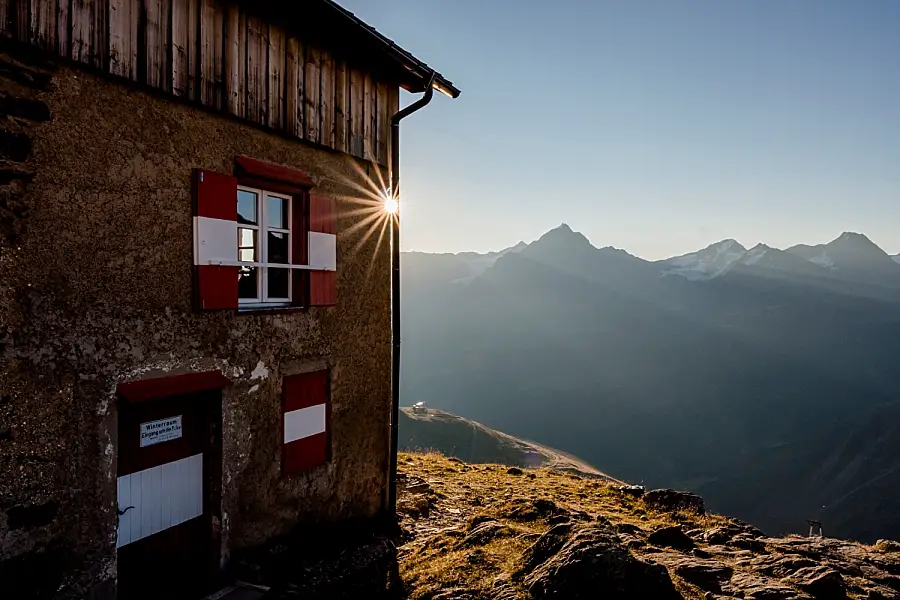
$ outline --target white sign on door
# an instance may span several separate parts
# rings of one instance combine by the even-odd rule
[[[144,447],[180,438],[182,437],[182,415],[172,417],[168,418],[146,423],[140,424],[140,447]]]

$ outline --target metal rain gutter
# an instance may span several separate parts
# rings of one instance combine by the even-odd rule
[[[390,243],[391,247],[391,289],[392,363],[392,398],[390,436],[390,453],[388,497],[387,502],[388,516],[392,517],[396,515],[398,450],[399,433],[398,428],[400,392],[400,253],[400,155],[399,151],[400,133],[400,121],[429,104],[433,97],[435,85],[435,73],[432,71],[426,90],[420,99],[393,115],[391,119],[391,155],[390,172],[392,198],[396,204],[391,221]]]

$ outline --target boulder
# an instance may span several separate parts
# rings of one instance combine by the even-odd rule
[[[696,537],[700,537],[709,544],[723,544],[737,536],[741,536],[746,539],[754,539],[766,537],[759,529],[740,521],[733,520],[733,522],[709,529]]]
[[[625,485],[617,487],[617,490],[624,495],[634,497],[639,497],[643,496],[645,492],[645,488],[643,486],[635,485]]]
[[[880,552],[887,553],[896,552],[900,552],[900,542],[892,540],[886,539],[880,539],[876,541],[874,547]]]
[[[732,568],[718,561],[704,560],[686,560],[680,564],[674,567],[674,572],[683,579],[703,590],[708,591],[721,592],[723,584],[728,582],[732,575]]]
[[[689,551],[695,547],[693,540],[685,533],[680,525],[658,528],[647,537],[647,542],[655,546],[666,547],[684,551]]]
[[[555,554],[566,542],[573,528],[572,523],[565,523],[556,525],[540,536],[534,544],[525,550],[523,557],[523,568],[521,572],[525,574],[529,573],[542,563]]]
[[[763,540],[750,536],[749,534],[741,533],[734,537],[725,544],[728,546],[748,550],[755,553],[763,553],[767,551],[765,542]]]
[[[659,600],[679,600],[683,597],[676,591],[665,567],[657,564],[644,562],[633,557],[611,530],[590,525],[577,530],[556,553],[527,576],[523,582],[533,598],[537,600],[593,600],[600,598],[611,600],[621,600],[637,598],[653,598]]]
[[[657,489],[646,492],[643,497],[644,502],[649,505],[660,510],[669,511],[675,511],[682,510],[699,514],[705,514],[705,507],[703,499],[699,496],[688,492],[678,491],[670,489]]]
[[[546,499],[537,499],[532,501],[522,498],[517,498],[510,501],[509,506],[504,508],[501,512],[502,516],[509,519],[522,522],[528,522],[548,518],[552,516],[568,513],[563,509],[559,508],[552,500]]]
[[[524,474],[524,472],[521,468],[515,467],[511,467],[505,472],[509,475],[512,475],[519,476]]]
[[[729,566],[721,562],[713,560],[706,560],[678,555],[668,554],[653,557],[655,561],[665,565],[673,572],[689,583],[694,585],[704,591],[719,593],[726,593],[731,591],[729,582],[734,570]]]
[[[812,596],[805,593],[783,583],[748,573],[740,573],[732,576],[730,584],[742,597],[755,600],[813,600]]]
[[[618,533],[623,534],[634,535],[632,536],[646,535],[645,530],[635,525],[628,523],[619,523],[614,526],[614,530]]]
[[[819,565],[812,567],[804,567],[794,572],[786,581],[808,593],[818,600],[846,600],[847,596],[844,580],[840,573],[828,567]]]
[[[772,554],[774,555],[756,556],[748,560],[744,559],[738,561],[739,566],[754,571],[763,575],[779,578],[784,578],[789,576],[801,569],[815,567],[818,563],[806,557],[795,554]]]
[[[553,525],[569,522],[571,519],[569,515],[563,514],[558,514],[560,515],[555,515],[548,518],[547,521],[548,524]]]

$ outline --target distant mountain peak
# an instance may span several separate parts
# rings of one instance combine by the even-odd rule
[[[757,264],[767,256],[773,248],[763,243],[759,243],[748,250],[740,260],[741,263],[748,265],[753,265]]]
[[[550,230],[544,234],[535,242],[528,246],[534,247],[547,246],[576,248],[585,247],[595,248],[582,233],[573,231],[567,223],[563,223],[555,228]]]
[[[871,241],[866,235],[856,232],[847,231],[842,233],[838,240],[857,240],[861,241],[863,240],[871,242]]]
[[[698,251],[663,261],[667,268],[664,269],[663,274],[668,275],[678,275],[693,280],[708,279],[717,275],[743,256],[746,251],[745,247],[733,239],[727,239],[712,244]]]

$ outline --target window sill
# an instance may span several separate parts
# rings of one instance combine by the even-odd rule
[[[304,306],[298,306],[286,304],[263,305],[261,304],[248,304],[246,305],[239,305],[237,313],[242,314],[273,314],[292,313],[306,311],[308,307]]]

